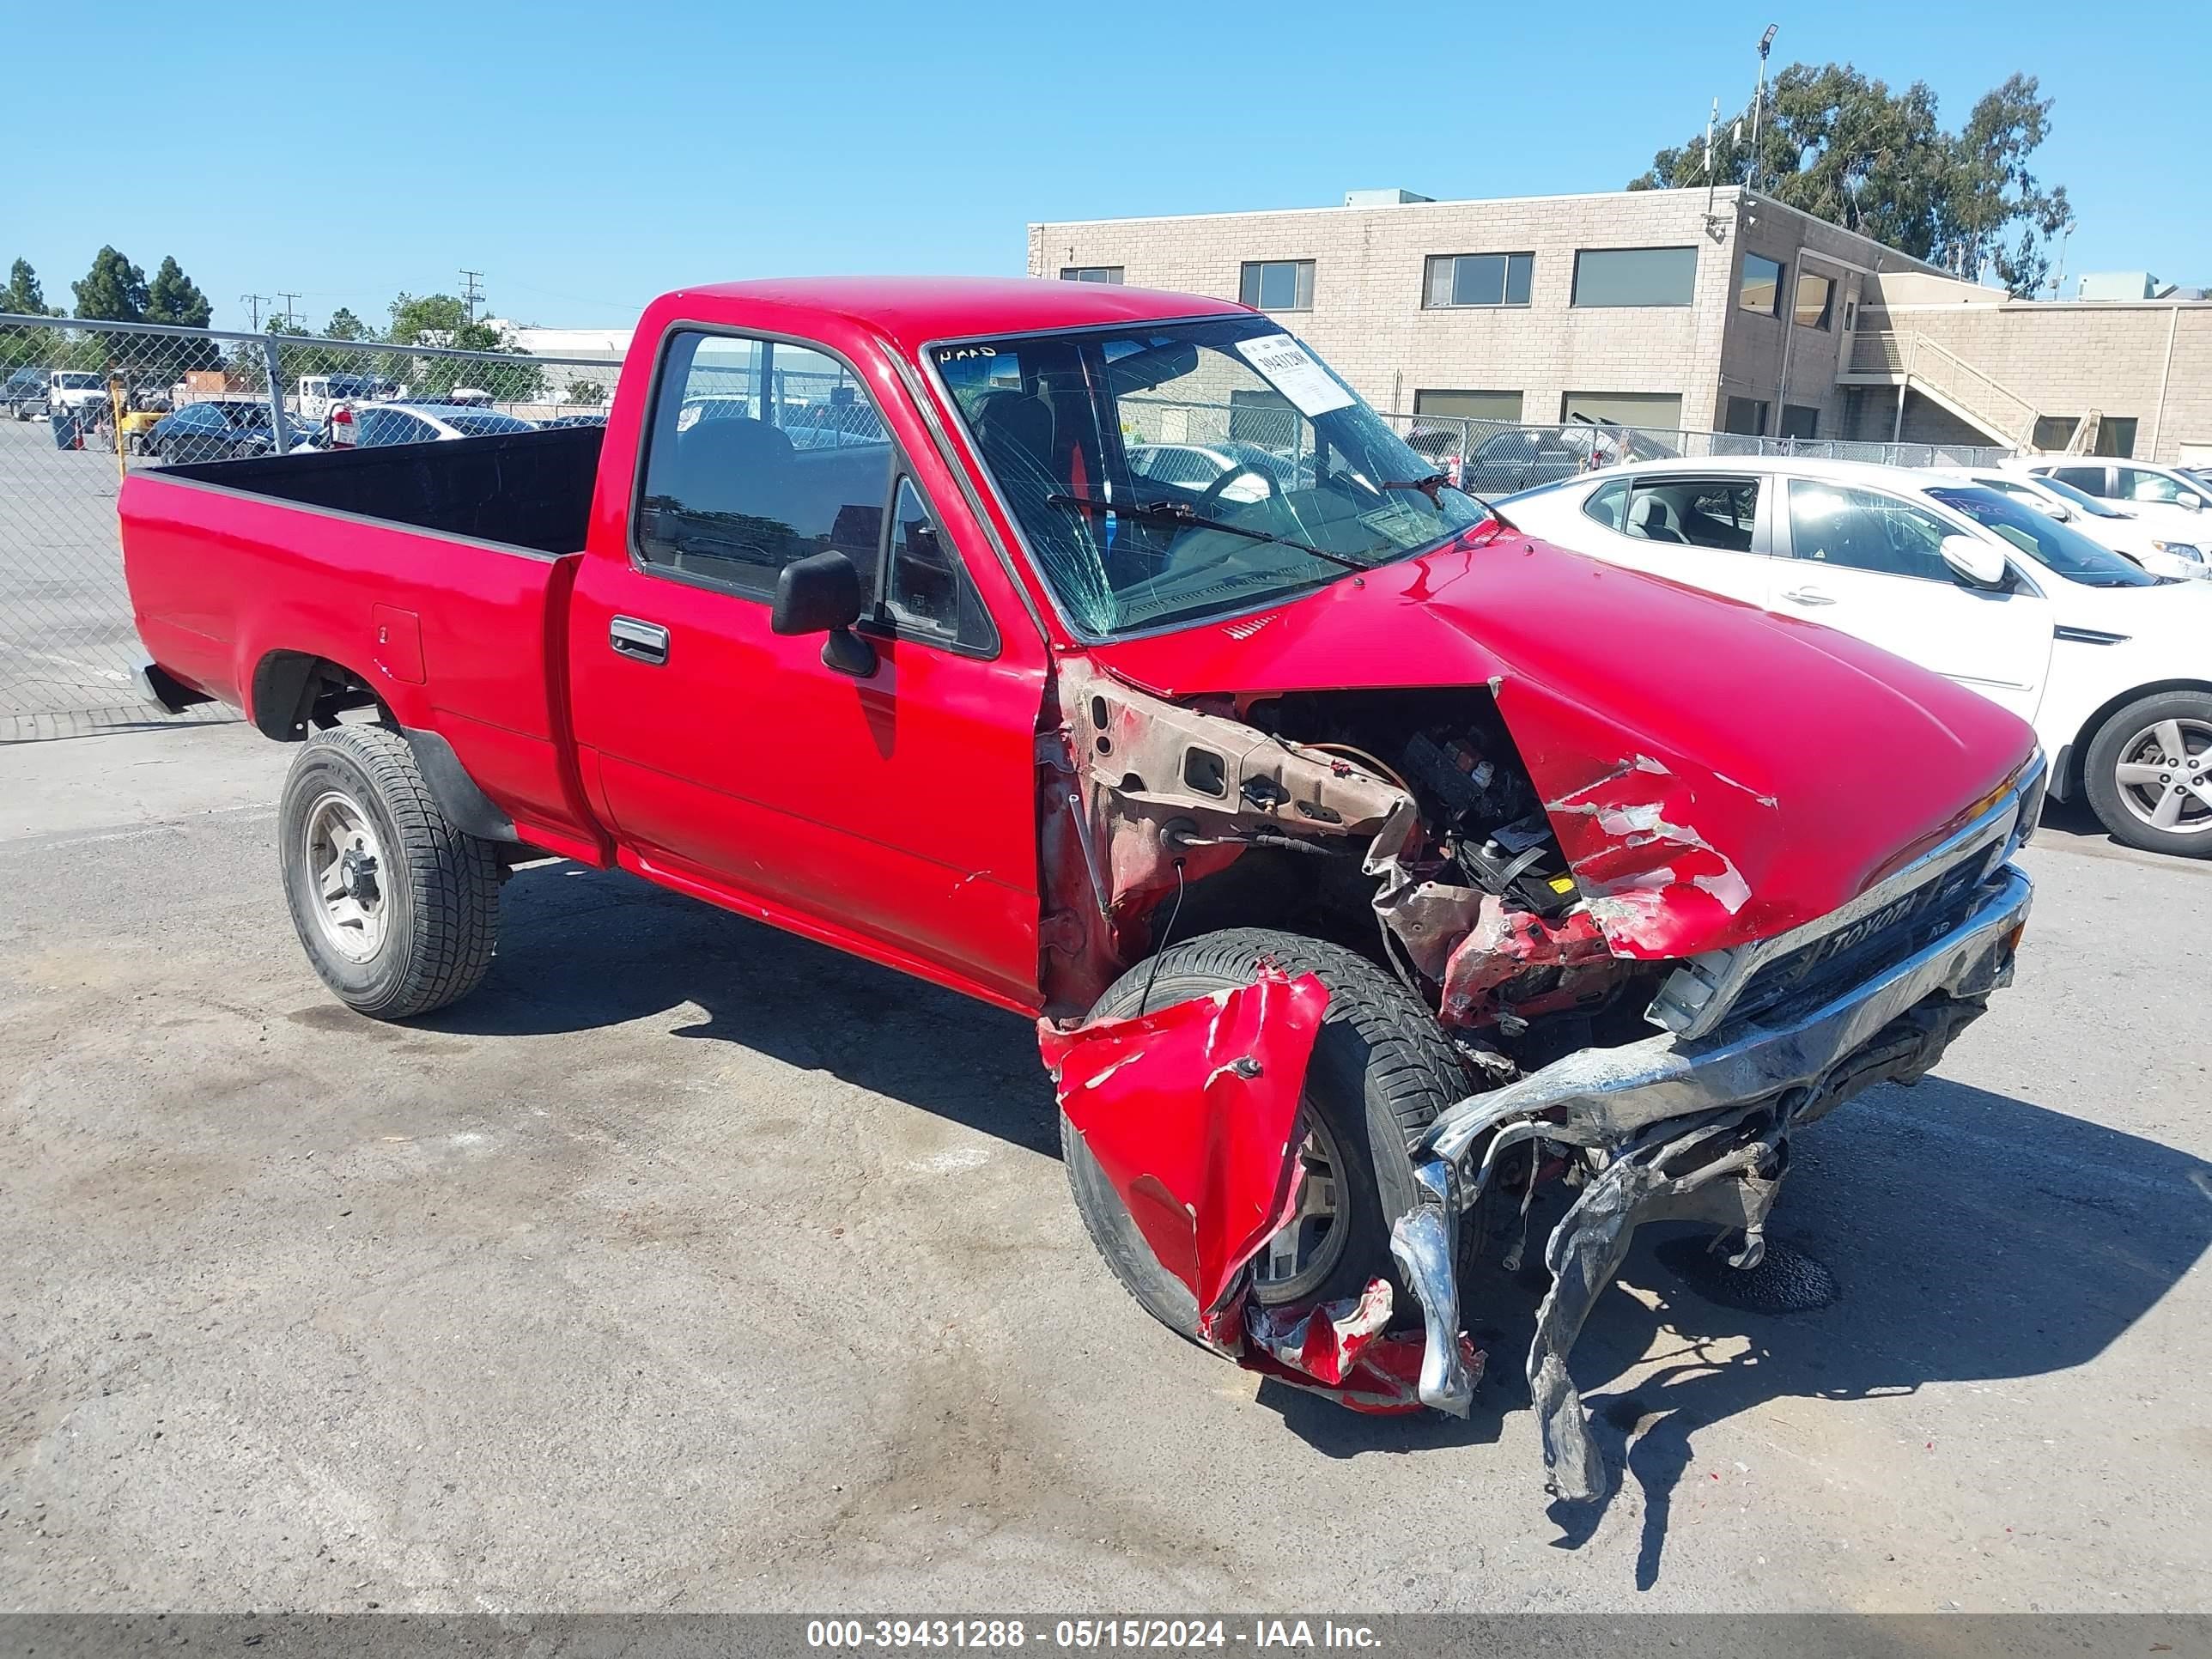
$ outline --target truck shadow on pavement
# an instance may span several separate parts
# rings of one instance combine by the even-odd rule
[[[673,1036],[736,1043],[799,1069],[819,1071],[1033,1152],[1059,1158],[1057,1115],[1029,1023],[967,997],[623,875],[564,863],[525,867],[503,890],[501,951],[484,987],[460,1005],[410,1023],[428,1030],[479,1036],[514,1036],[603,1029],[694,1004],[705,1016]]]
[[[1936,1074],[1910,1089],[1883,1085],[1803,1133],[1769,1237],[1833,1278],[1833,1300],[1798,1311],[1763,1312],[1727,1304],[1728,1270],[1682,1272],[1708,1234],[1677,1224],[1647,1228],[1586,1326],[1573,1363],[1612,1479],[1597,1503],[1552,1506],[1558,1548],[1577,1549],[1595,1535],[1614,1496],[1633,1481],[1643,1500],[1637,1586],[1656,1584],[1673,1510],[1686,1483],[1803,1478],[1802,1470],[1698,1464],[1698,1431],[1781,1399],[1845,1401],[1911,1395],[1926,1384],[2002,1385],[2092,1362],[2159,1302],[2212,1245],[2212,1165],[2172,1147]],[[728,1042],[839,1079],[1036,1152],[1058,1158],[1057,1121],[1029,1024],[967,998],[623,877],[555,864],[520,871],[506,890],[501,955],[483,991],[419,1025],[453,1034],[501,1036],[599,1029],[693,1004],[706,1016],[672,1035]],[[1529,1223],[1527,1266],[1510,1276],[1487,1261],[1469,1276],[1462,1306],[1488,1363],[1472,1417],[1368,1418],[1271,1382],[1257,1397],[1323,1455],[1413,1455],[1506,1437],[1525,1448],[1532,1499],[1540,1474],[1522,1367],[1545,1279],[1540,1245],[1558,1212],[1540,1208]],[[1899,1445],[1899,1457],[1941,1455],[1942,1446]]]
[[[1769,1237],[1833,1279],[1833,1301],[1800,1311],[1766,1313],[1723,1304],[1732,1270],[1675,1271],[1701,1254],[1710,1231],[1670,1224],[1642,1231],[1616,1286],[1598,1302],[1573,1359],[1612,1483],[1596,1503],[1552,1505],[1558,1547],[1576,1550],[1595,1535],[1613,1498],[1632,1481],[1643,1500],[1637,1588],[1656,1584],[1673,1510],[1691,1485],[1802,1479],[1803,1471],[1777,1461],[1762,1469],[1698,1461],[1694,1439],[1703,1428],[1781,1399],[1844,1401],[1911,1395],[1927,1384],[1975,1384],[2002,1401],[2005,1383],[2090,1363],[2151,1310],[2212,1245],[2212,1164],[2158,1143],[1936,1074],[1910,1089],[1884,1085],[1805,1132]],[[1464,1306],[1489,1364],[1463,1439],[1492,1439],[1498,1416],[1526,1413],[1530,1398],[1522,1373],[1544,1276],[1532,1265],[1515,1285],[1493,1279],[1472,1289]],[[1333,1456],[1410,1448],[1405,1430],[1281,1390],[1278,1403],[1289,1426]],[[1540,1474],[1533,1423],[1524,1418],[1506,1437],[1526,1443],[1532,1497]],[[1946,1447],[1899,1440],[1899,1458],[1941,1456]]]

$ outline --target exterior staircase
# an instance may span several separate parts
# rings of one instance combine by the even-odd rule
[[[2024,450],[2033,449],[2041,411],[2028,400],[1923,333],[1906,331],[1869,330],[1853,335],[1847,365],[1838,379],[1842,385],[1899,386],[1912,391],[1998,441]]]

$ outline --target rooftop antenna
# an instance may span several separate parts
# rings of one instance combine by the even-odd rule
[[[1720,99],[1714,97],[1710,112],[1704,138],[1704,161],[1707,187],[1707,199],[1705,215],[1707,234],[1717,241],[1720,238],[1720,223],[1713,210],[1713,200],[1716,185],[1715,159],[1716,129]]]
[[[1778,25],[1770,24],[1760,38],[1758,48],[1759,62],[1759,74],[1753,112],[1752,149],[1747,186],[1755,192],[1759,181],[1761,125],[1766,87],[1767,64],[1771,45],[1778,30]]]

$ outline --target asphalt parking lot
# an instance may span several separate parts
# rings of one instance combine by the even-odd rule
[[[1516,1349],[1535,1291],[1510,1286],[1474,1315],[1494,1357],[1471,1422],[1366,1420],[1251,1379],[1153,1328],[1093,1257],[1064,1192],[1048,1087],[1022,1021],[618,876],[539,866],[509,884],[500,960],[476,1000],[407,1028],[359,1021],[326,996],[294,940],[274,876],[273,801],[289,751],[231,725],[0,748],[0,1601],[14,1609],[953,1609],[2203,1610],[2212,1608],[2211,1014],[2206,995],[2212,868],[2125,853],[2077,824],[2051,827],[2026,856],[2040,890],[2018,984],[1917,1090],[1881,1089],[1807,1137],[1772,1232],[1835,1277],[1828,1306],[1767,1316],[1707,1301],[1646,1241],[1593,1320],[1577,1363],[1622,1480],[1595,1516],[1547,1510]]]

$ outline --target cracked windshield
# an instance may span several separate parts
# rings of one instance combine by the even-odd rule
[[[933,359],[988,467],[1066,617],[1097,638],[1159,628],[1286,598],[1439,543],[1487,516],[1482,504],[1447,481],[1294,338],[1262,318],[1237,318],[1030,336],[939,347]]]

